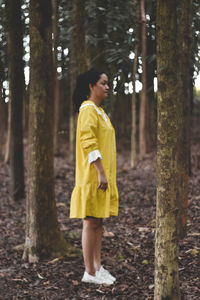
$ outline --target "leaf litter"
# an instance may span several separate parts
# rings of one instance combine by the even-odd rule
[[[156,152],[149,153],[144,160],[138,162],[135,169],[130,169],[128,161],[130,155],[128,150],[129,142],[120,140],[118,144],[118,184],[120,201],[119,208],[119,216],[104,220],[104,228],[102,254],[102,263],[117,279],[115,284],[110,286],[102,285],[98,286],[81,282],[84,269],[83,261],[81,253],[70,257],[60,257],[32,264],[22,261],[23,246],[25,235],[25,201],[18,203],[12,203],[9,194],[9,168],[0,158],[0,217],[0,232],[1,236],[0,243],[0,300],[15,299],[50,299],[54,300],[59,299],[67,300],[82,299],[114,299],[153,300],[154,280],[154,247],[155,225],[156,179]],[[192,160],[192,173],[189,184],[189,195],[187,237],[180,242],[179,266],[180,280],[180,287],[183,300],[199,300],[200,290],[199,266],[200,256],[200,237],[199,233],[200,221],[200,172],[198,159],[200,155],[200,132],[196,129],[191,149],[193,159]],[[68,161],[68,145],[63,138],[60,142],[60,153],[55,158],[55,186],[58,216],[61,228],[64,235],[77,249],[81,250],[81,235],[82,221],[74,219],[70,220],[69,215],[70,196],[74,185],[74,167]]]

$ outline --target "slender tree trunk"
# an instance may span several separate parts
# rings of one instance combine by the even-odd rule
[[[7,23],[8,29],[8,57],[9,97],[11,102],[10,111],[10,170],[11,180],[10,178],[11,188],[11,195],[14,201],[18,201],[24,197],[24,172],[23,149],[23,107],[24,85],[24,65],[22,57],[23,57],[23,35],[22,31],[21,10],[21,0],[7,0],[6,3]]]
[[[145,0],[140,0],[141,8],[141,21],[142,25],[141,30],[142,50],[142,86],[143,84],[142,91],[140,108],[140,112],[139,133],[139,150],[140,158],[142,159],[145,155],[149,149],[148,148],[149,141],[148,128],[147,126],[148,122],[147,120],[148,116],[148,101],[147,96],[146,69],[146,25],[145,4]]]
[[[52,44],[52,37],[51,0],[40,0],[36,1],[32,0],[30,2],[30,93],[29,116],[29,132],[28,155],[28,170],[27,201],[26,237],[25,242],[25,247],[22,259],[34,262],[46,257],[62,255],[66,252],[67,247],[66,242],[62,236],[58,224],[54,190],[53,145],[54,111],[53,90],[53,67]]]
[[[191,73],[190,71],[192,52],[192,0],[181,0],[180,3],[179,26],[179,40],[178,38],[179,46],[179,92],[180,106],[179,110],[183,116],[181,127],[182,130],[180,135],[179,146],[179,176],[180,180],[179,185],[179,195],[178,199],[179,209],[179,221],[178,225],[180,239],[186,235],[186,227],[188,196],[188,179],[190,168],[190,138],[191,118],[190,79]]]
[[[0,157],[3,157],[4,153],[5,140],[6,128],[6,113],[5,104],[6,106],[2,93],[3,86],[2,88],[2,82],[0,82],[0,118],[1,122],[0,131]]]
[[[59,82],[57,68],[57,54],[58,34],[58,5],[57,0],[52,0],[52,4],[53,16],[52,15],[53,23],[53,47],[54,51],[53,52],[54,72],[54,152],[57,153],[58,149],[58,138],[59,118]]]
[[[148,119],[148,124],[150,140],[150,148],[151,148],[153,147],[151,146],[156,144],[156,132],[157,128],[156,123],[156,105],[157,105],[155,96],[154,91],[154,83],[155,71],[156,65],[155,60],[149,60],[147,66],[147,95],[149,108]],[[147,57],[152,57],[155,53],[156,49],[155,48],[155,40],[152,39],[152,31],[150,27],[149,29],[149,36],[147,36]],[[151,25],[150,23],[149,28]]]
[[[73,164],[75,160],[75,135],[76,121],[76,117],[74,113],[73,106],[72,97],[75,86],[77,76],[82,72],[86,71],[87,67],[85,43],[85,0],[74,0],[73,3],[72,24],[73,28],[72,32],[70,48],[70,92],[71,90],[70,99],[70,109],[69,136],[69,140],[70,160]]]
[[[93,63],[94,67],[99,70],[103,70],[105,72],[109,71],[106,63],[105,60],[105,49],[106,51],[105,44],[105,38],[104,40],[106,29],[106,16],[107,0],[97,0],[97,14],[96,12],[97,26],[96,30],[97,36],[97,45],[95,51],[95,57]]]
[[[154,300],[161,300],[165,299],[176,300],[180,300],[179,278],[178,269],[178,261],[179,251],[177,225],[178,214],[177,195],[179,173],[177,165],[179,130],[179,125],[180,121],[177,112],[179,107],[177,93],[177,64],[176,41],[176,24],[177,20],[176,13],[176,1],[172,0],[157,0],[157,62],[158,84],[158,125],[157,148],[157,196],[156,219],[156,232],[155,255],[155,285]]]
[[[6,141],[5,150],[4,162],[7,163],[9,163],[10,155],[10,140],[11,132],[10,134],[11,130],[11,103],[9,100],[8,107],[8,122],[7,122],[8,124]]]
[[[132,104],[132,114],[131,133],[131,167],[134,168],[136,167],[136,154],[137,156],[136,149],[137,145],[136,136],[136,89],[135,91],[136,83],[136,77],[138,62],[138,29],[137,27],[136,38],[135,50],[134,52],[135,54],[133,68],[133,85]]]

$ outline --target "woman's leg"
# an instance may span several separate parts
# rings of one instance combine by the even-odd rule
[[[96,231],[96,238],[94,252],[94,263],[95,271],[98,271],[100,269],[101,265],[101,255],[102,239],[102,234],[103,228],[102,223],[103,223],[102,219],[99,219],[99,225]]]
[[[83,251],[83,256],[86,270],[89,274],[94,276],[96,271],[96,267],[99,267],[100,262],[101,242],[100,228],[102,232],[102,220],[97,218],[87,218],[83,220],[82,245]]]

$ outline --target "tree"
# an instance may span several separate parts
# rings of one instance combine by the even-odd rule
[[[69,130],[70,160],[72,162],[74,162],[75,156],[75,118],[72,97],[75,86],[77,76],[83,72],[87,69],[86,53],[85,46],[85,1],[81,0],[73,0],[72,23],[72,28],[70,48],[70,121],[69,125],[70,131]]]
[[[180,174],[178,172],[178,153],[179,125],[182,121],[177,113],[179,107],[177,93],[177,86],[177,68],[176,34],[177,30],[176,1],[172,0],[157,0],[157,63],[158,85],[158,117],[157,150],[157,196],[156,219],[155,265],[155,288],[154,299],[159,300],[163,299],[180,300],[179,278],[178,269],[178,256],[179,252],[177,224],[178,209],[177,200],[177,192]]]
[[[178,89],[179,93],[179,112],[182,116],[181,132],[179,140],[179,155],[178,159],[179,173],[179,194],[178,198],[179,210],[179,221],[178,223],[179,235],[182,239],[186,234],[186,216],[188,200],[188,179],[190,171],[190,148],[191,108],[191,95],[190,91],[191,79],[192,46],[192,13],[193,11],[192,0],[183,0],[179,2],[180,7],[179,16],[178,45],[177,45],[179,53],[179,69],[178,67],[179,74],[178,78],[179,85]]]
[[[15,201],[22,199],[24,196],[24,172],[23,149],[23,107],[24,85],[24,65],[22,57],[23,57],[23,35],[22,31],[21,10],[21,0],[11,1],[13,0],[7,0],[6,3],[6,11],[7,19],[8,37],[7,41],[8,53],[8,64],[9,96],[11,102],[10,105],[10,156],[11,193],[12,197]]]
[[[6,148],[5,158],[5,162],[10,162],[11,188],[11,195],[14,200],[18,200],[24,197],[24,173],[23,150],[23,125],[22,121],[23,109],[24,83],[24,63],[22,59],[23,55],[23,39],[21,15],[21,1],[6,1],[6,13],[8,33],[7,37],[8,59],[8,70],[9,92],[8,125],[8,130]]]
[[[57,52],[58,42],[58,5],[57,0],[52,0],[52,12],[53,10],[52,17],[53,39],[53,55],[54,75],[54,152],[56,153],[58,149],[58,136],[59,118],[59,82],[57,68],[57,56],[58,50]]]
[[[0,157],[2,157],[4,153],[5,136],[6,128],[6,108],[5,101],[3,96],[3,92],[2,81],[0,78],[0,118],[1,122],[0,131]]]
[[[147,75],[146,68],[146,55],[147,57],[146,50],[146,23],[145,4],[145,0],[140,0],[141,10],[141,34],[142,62],[142,91],[140,107],[140,114],[139,135],[139,148],[140,158],[143,158],[148,151],[149,149],[149,139],[148,114],[148,108],[147,87],[147,83],[146,79]]]
[[[132,114],[131,133],[131,167],[133,167],[133,169],[136,165],[136,148],[137,144],[136,137],[136,89],[135,91],[136,85],[136,77],[138,66],[138,58],[139,38],[139,11],[140,13],[139,7],[139,3],[137,0],[136,3],[133,3],[136,13],[135,18],[135,41],[134,54],[133,73],[133,85],[132,104],[132,111],[131,116]]]
[[[53,148],[53,131],[54,121],[53,110],[54,106],[53,95],[53,67],[52,44],[52,13],[51,0],[41,0],[37,1],[31,0],[30,3],[30,90],[28,152],[28,168],[27,199],[26,210],[27,210],[25,247],[23,255],[23,259],[33,262],[37,261],[41,258],[45,258],[62,254],[66,252],[66,242],[60,233],[57,217],[54,188]]]
[[[92,64],[96,69],[105,71],[106,73],[108,69],[108,68],[105,57],[106,49],[105,37],[106,33],[106,19],[107,5],[107,1],[105,0],[97,0],[96,3],[96,23],[97,21],[96,28],[97,42],[95,52],[96,55],[93,60]]]

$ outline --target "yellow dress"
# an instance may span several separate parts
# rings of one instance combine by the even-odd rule
[[[90,216],[98,218],[106,218],[112,215],[114,216],[118,215],[118,192],[116,182],[116,147],[115,132],[109,118],[101,107],[96,106],[93,102],[88,100],[82,103],[78,117],[76,139],[76,167],[75,186],[72,193],[70,208],[70,218],[85,218],[86,216]],[[91,162],[97,159],[98,157],[102,158],[101,162],[108,182],[108,187],[105,192],[98,189],[98,174],[95,166]]]

